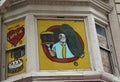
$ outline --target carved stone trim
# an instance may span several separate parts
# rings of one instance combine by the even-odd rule
[[[23,2],[27,1],[25,0],[11,0],[10,4],[11,2],[11,6],[14,5],[16,5],[17,3],[17,5],[22,3]]]
[[[107,4],[100,0],[91,0],[91,3],[97,7],[93,7],[95,8],[99,8],[103,10],[105,12],[110,13],[112,11],[113,7],[112,6]]]
[[[15,81],[16,82],[21,82],[26,81],[24,82],[31,81],[55,81],[59,82],[63,81],[68,82],[79,81],[90,82],[88,81],[93,82],[99,82],[108,81],[106,82],[110,81],[112,81],[107,78],[102,78],[102,75],[98,74],[100,75],[83,75],[69,76],[33,76],[25,78]]]
[[[79,6],[84,6],[82,5],[87,6],[92,6],[97,9],[100,9],[107,13],[111,13],[109,12],[113,9],[112,8],[109,4],[107,4],[100,0],[8,0],[4,3],[7,3],[1,7],[1,11],[5,9],[10,10],[14,10],[21,7],[28,5],[62,5],[60,6],[64,5]],[[5,11],[2,12],[5,13]]]

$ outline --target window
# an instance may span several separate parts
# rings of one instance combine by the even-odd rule
[[[111,66],[112,63],[110,51],[109,44],[107,36],[107,28],[106,28],[103,26],[98,24],[94,24],[96,25],[97,34],[100,48],[101,55],[103,64],[104,70],[109,73],[112,73],[112,64]]]

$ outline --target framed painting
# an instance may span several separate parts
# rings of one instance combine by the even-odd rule
[[[85,30],[85,25],[83,20],[48,20],[44,19],[46,20],[39,20],[37,21],[38,29],[38,38],[39,56],[39,63],[40,70],[65,70],[84,69],[90,69],[90,63],[88,51],[86,35]]]

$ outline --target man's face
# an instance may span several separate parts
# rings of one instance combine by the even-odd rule
[[[66,42],[66,38],[65,34],[61,33],[60,35],[59,33],[59,38],[61,42]]]

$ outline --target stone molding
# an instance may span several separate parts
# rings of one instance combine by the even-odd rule
[[[81,82],[81,81],[88,82],[119,82],[120,80],[120,78],[114,77],[113,75],[103,72],[99,73],[101,72],[93,72],[95,73],[91,72],[91,74],[85,75],[87,74],[82,73],[84,74],[79,73],[79,75],[75,74],[77,75],[67,75],[69,74],[65,75],[65,73],[63,77],[63,75],[38,75],[38,73],[34,73],[32,72],[31,74],[27,74],[27,76],[25,75],[24,77],[20,77],[16,79],[10,78],[4,81],[5,82],[13,81],[16,82],[30,82],[28,81],[33,82],[39,81],[42,82],[40,81],[44,82],[43,81],[47,82],[48,81],[53,82],[57,81],[58,82],[75,82],[73,81],[78,82],[78,81]]]
[[[107,4],[104,2],[100,0],[7,0],[0,9],[1,11],[0,12],[2,13],[6,13],[4,12],[14,10],[27,5],[64,5],[79,6],[91,6],[95,8],[96,9],[98,9],[103,11],[107,13],[110,13],[111,9],[112,11],[112,6],[108,4]]]
[[[14,81],[17,82],[21,82],[25,81],[26,82],[31,81],[35,82],[33,81],[52,81],[63,82],[67,82],[80,81],[89,82],[87,81],[94,82],[102,82],[103,81],[101,77],[103,76],[99,75],[90,75],[86,76],[82,75],[81,76],[77,75],[79,76],[33,76],[25,78],[18,80]],[[106,79],[106,81],[111,81],[107,79]]]

